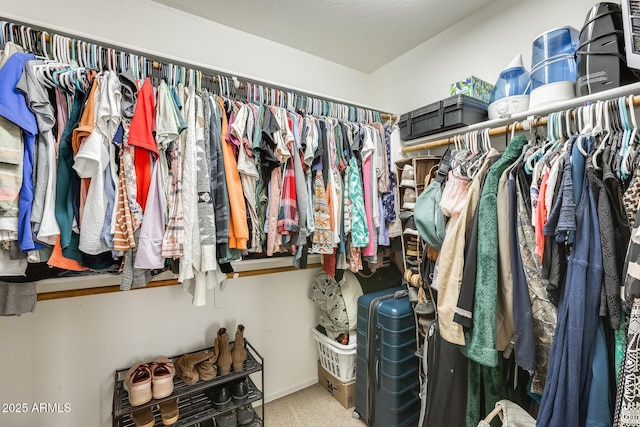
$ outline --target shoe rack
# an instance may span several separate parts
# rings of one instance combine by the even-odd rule
[[[421,274],[423,252],[427,250],[427,258],[434,260],[438,257],[438,252],[426,244],[419,235],[412,218],[411,222],[407,220],[402,223],[403,228],[402,241],[404,268],[403,278],[409,292],[411,304],[414,309],[417,333],[416,338],[418,350],[424,341],[426,326],[434,319],[434,313],[423,310],[427,304],[435,305],[434,294],[423,281]],[[397,174],[400,178],[406,165],[412,165],[414,173],[414,187],[399,186],[401,213],[402,218],[413,214],[413,210],[404,208],[403,204],[405,192],[411,187],[415,192],[416,199],[420,197],[427,184],[434,177],[440,162],[440,156],[426,156],[403,159],[396,162]],[[412,234],[408,225],[414,223],[413,228],[416,233]]]
[[[124,387],[124,379],[129,368],[120,369],[115,371],[112,416],[112,427],[137,427],[130,417],[131,413],[150,406],[155,417],[155,426],[159,427],[163,426],[158,404],[178,398],[179,420],[171,426],[180,427],[194,426],[241,406],[233,403],[221,410],[215,407],[210,397],[214,388],[246,378],[249,388],[248,398],[242,405],[250,404],[261,400],[261,411],[256,414],[255,421],[250,426],[264,426],[264,391],[259,389],[249,376],[259,372],[261,376],[261,384],[264,385],[264,359],[248,341],[244,339],[247,355],[242,371],[234,372],[206,381],[201,380],[192,385],[186,385],[176,374],[173,378],[175,391],[169,396],[162,399],[153,399],[144,405],[136,406],[130,406],[128,394]],[[180,355],[169,358],[175,361]],[[202,350],[210,350],[210,347]]]
[[[403,170],[406,165],[412,165],[414,172],[414,187],[399,186],[400,208],[401,213],[413,213],[413,209],[407,209],[403,207],[404,202],[405,192],[410,188],[414,191],[417,199],[425,188],[425,181],[427,177],[432,171],[433,167],[438,165],[440,161],[440,156],[426,156],[403,159],[396,162],[396,166],[398,181],[400,183]],[[426,249],[424,243],[420,237],[404,233],[406,223],[404,220],[402,224],[403,230],[402,241],[405,275],[408,270],[416,274],[419,270],[415,270],[414,261],[419,266],[421,259],[422,251]],[[412,263],[407,263],[408,259]],[[411,283],[410,279],[406,280]]]

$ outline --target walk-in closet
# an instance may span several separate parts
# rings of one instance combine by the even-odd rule
[[[0,426],[131,427],[174,426],[249,427],[640,426],[639,402],[640,268],[640,1],[599,2],[581,0],[329,1],[78,0],[0,0],[0,339],[1,343]]]

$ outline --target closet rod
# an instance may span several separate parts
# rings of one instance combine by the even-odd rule
[[[85,288],[47,292],[39,292],[37,295],[37,301],[43,301],[102,294],[108,293],[121,292],[120,285],[111,285],[89,288]],[[232,279],[244,277],[248,277],[258,275],[270,274],[301,270],[293,266],[278,267],[230,273],[227,274],[227,279]],[[143,287],[130,289],[136,290],[156,288],[170,286],[175,286],[181,284],[177,279],[169,279],[165,280],[152,281]],[[308,264],[307,269],[321,268],[322,264],[320,263]]]
[[[255,85],[259,85],[263,87],[312,99],[342,105],[375,113],[379,113],[382,120],[386,120],[397,121],[397,116],[388,112],[381,112],[368,107],[323,96],[314,94],[299,90],[246,77],[239,78],[233,74],[183,61],[163,57],[139,50],[128,48],[107,42],[100,42],[93,39],[71,33],[51,29],[41,25],[28,23],[17,19],[4,17],[0,15],[0,22],[4,21],[10,24],[25,27],[26,29],[40,32],[39,37],[44,33],[45,37],[49,39],[53,35],[57,35],[66,37],[72,40],[77,40],[95,45],[104,48],[116,50],[118,54],[121,52],[140,56],[152,62],[182,67],[196,71],[199,71],[211,77],[220,76],[225,77],[231,80],[236,79],[241,83]]]
[[[461,131],[461,132],[446,138],[401,148],[401,153],[408,153],[418,151],[427,150],[449,145],[455,142],[455,137],[466,133],[466,131]],[[489,128],[489,136],[496,136],[503,135],[513,130],[514,125],[515,127],[515,131],[520,131],[525,130],[521,122],[516,122],[499,127]],[[547,116],[541,117],[531,123],[530,121],[530,126],[534,127],[539,127],[546,126],[548,119],[548,114]],[[640,105],[640,95],[634,95],[633,100],[633,106]],[[628,100],[624,101],[628,104]]]

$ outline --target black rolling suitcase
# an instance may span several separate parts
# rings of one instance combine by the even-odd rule
[[[398,287],[364,295],[358,299],[356,383],[356,403],[354,416],[362,418],[371,427],[393,427],[416,426],[419,420],[420,410],[419,387],[419,361],[416,355],[416,331],[415,318],[405,288]]]

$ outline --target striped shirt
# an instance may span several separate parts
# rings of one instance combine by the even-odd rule
[[[127,192],[124,168],[123,152],[121,149],[120,154],[120,159],[119,178],[117,192],[117,201],[116,224],[114,234],[114,251],[127,251],[136,246],[133,233],[133,228],[131,214]]]

